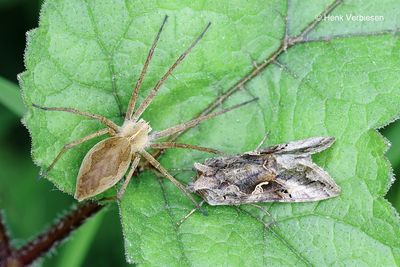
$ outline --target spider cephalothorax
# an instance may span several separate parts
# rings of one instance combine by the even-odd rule
[[[151,128],[148,122],[147,122],[142,119],[141,119],[137,122],[133,122],[129,120],[125,121],[121,128],[120,127],[120,132],[116,135],[118,136],[125,137],[129,140],[132,150],[132,152],[138,152],[142,150],[148,146],[149,144],[149,134],[152,129]]]
[[[134,172],[142,158],[149,162],[152,166],[172,182],[198,207],[197,203],[185,187],[168,172],[146,149],[188,148],[217,154],[216,150],[193,145],[168,142],[155,143],[158,139],[170,136],[193,127],[203,121],[224,113],[255,100],[255,99],[206,115],[202,115],[194,119],[161,131],[152,132],[151,125],[140,117],[150,104],[165,81],[173,71],[185,58],[208,30],[210,22],[203,31],[194,41],[179,57],[176,61],[158,82],[134,112],[135,105],[139,90],[163,28],[167,20],[166,16],[148,54],[147,58],[133,91],[122,126],[117,125],[106,117],[70,108],[58,107],[42,107],[33,103],[34,107],[50,111],[64,111],[88,117],[99,121],[108,127],[65,145],[45,172],[48,173],[63,154],[70,148],[96,137],[107,134],[111,136],[101,141],[91,148],[82,161],[77,180],[75,198],[80,201],[92,197],[105,191],[121,180],[130,167],[124,183],[118,194],[118,198],[121,198]]]

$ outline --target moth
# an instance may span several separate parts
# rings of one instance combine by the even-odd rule
[[[263,202],[300,202],[317,201],[334,197],[339,195],[341,190],[328,173],[312,161],[311,155],[324,150],[331,146],[335,140],[333,137],[314,137],[307,139],[295,141],[284,144],[279,144],[238,155],[207,159],[203,164],[195,163],[194,167],[197,173],[193,182],[188,186],[189,190],[198,194],[210,205],[236,205]]]
[[[112,187],[121,180],[128,170],[124,183],[118,193],[118,200],[122,197],[129,182],[142,159],[148,162],[175,185],[198,207],[197,203],[188,190],[165,169],[146,149],[187,148],[212,153],[216,153],[213,149],[187,144],[168,142],[157,142],[158,140],[186,130],[208,119],[222,114],[256,100],[256,98],[220,111],[201,116],[178,125],[159,131],[153,131],[149,123],[140,117],[150,104],[166,80],[200,40],[209,28],[211,23],[208,23],[204,30],[180,56],[155,85],[135,111],[135,105],[141,85],[163,29],[168,17],[166,15],[149,51],[139,77],[133,89],[123,124],[119,126],[109,119],[105,117],[72,108],[62,107],[44,107],[32,103],[33,107],[48,111],[58,111],[67,112],[83,116],[100,122],[107,127],[80,139],[64,145],[43,175],[52,170],[56,163],[67,150],[94,138],[104,135],[110,136],[93,146],[87,153],[81,164],[77,178],[75,197],[79,202],[97,195]]]

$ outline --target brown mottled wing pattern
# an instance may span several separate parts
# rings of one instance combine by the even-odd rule
[[[93,147],[86,155],[83,161],[78,174],[75,196],[75,198],[80,201],[96,195],[103,192],[116,184],[125,174],[130,164],[132,155],[131,154],[131,148],[129,140],[124,137],[111,137],[100,142]]]
[[[328,137],[316,137],[273,146],[260,150],[245,153],[241,155],[208,159],[204,164],[196,164],[197,175],[196,180],[188,187],[193,191],[199,194],[211,205],[226,205],[265,202],[295,202],[316,201],[333,197],[340,193],[340,189],[326,171],[312,162],[311,154],[319,152],[327,148],[334,142],[334,138]]]

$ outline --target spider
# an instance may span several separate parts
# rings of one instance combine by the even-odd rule
[[[206,115],[202,115],[194,119],[160,131],[152,131],[149,123],[140,117],[152,101],[163,84],[173,71],[185,58],[201,39],[212,23],[208,23],[206,27],[187,49],[183,52],[175,62],[162,77],[135,111],[135,105],[141,85],[163,29],[168,17],[166,15],[148,53],[146,60],[134,88],[130,99],[122,126],[117,125],[106,117],[67,107],[45,107],[34,104],[31,106],[47,111],[59,111],[72,113],[90,118],[99,121],[107,127],[65,145],[42,175],[44,176],[51,171],[56,163],[67,150],[94,138],[107,134],[110,136],[96,144],[88,151],[81,164],[78,175],[74,197],[79,201],[93,197],[107,190],[119,182],[129,169],[124,182],[117,194],[116,198],[121,199],[141,159],[145,160],[176,186],[193,202],[196,207],[201,208],[183,184],[174,178],[146,149],[186,148],[211,153],[219,153],[213,149],[187,144],[168,142],[155,143],[158,139],[182,132],[197,125],[203,121],[222,114],[251,102],[255,99]]]

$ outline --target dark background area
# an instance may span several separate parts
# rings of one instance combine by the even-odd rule
[[[59,191],[49,182],[43,179],[38,179],[39,170],[34,164],[30,156],[30,138],[26,128],[21,124],[21,117],[0,103],[0,206],[12,239],[12,244],[17,247],[21,245],[35,235],[43,230],[73,206],[75,202],[72,197]],[[128,266],[125,262],[122,233],[119,221],[116,205],[100,212],[79,230],[74,233],[65,243],[43,260],[43,266]],[[24,72],[23,57],[26,40],[25,32],[37,26],[41,1],[25,0],[0,0],[0,36],[3,36],[0,45],[0,76],[17,85],[17,74]],[[380,131],[380,132],[392,142],[392,146],[387,155],[393,165],[394,173],[398,174],[400,170],[400,122],[396,121]],[[400,182],[396,181],[389,192],[387,197],[398,210],[400,209]],[[0,82],[0,94],[2,94],[2,86]]]

